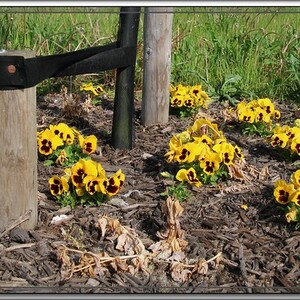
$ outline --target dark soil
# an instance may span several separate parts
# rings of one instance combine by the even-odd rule
[[[191,262],[202,258],[208,260],[221,251],[222,258],[219,264],[209,264],[206,274],[193,274],[191,278],[185,282],[175,282],[170,275],[170,264],[166,262],[153,262],[149,267],[150,276],[141,271],[132,276],[128,271],[118,272],[110,269],[103,275],[91,276],[78,272],[68,279],[64,278],[61,271],[62,263],[58,256],[58,250],[61,244],[73,249],[85,250],[95,253],[104,251],[111,256],[124,255],[115,249],[115,240],[102,238],[95,223],[102,215],[117,218],[121,224],[134,230],[146,248],[158,241],[157,232],[163,231],[166,225],[166,217],[164,209],[165,197],[160,195],[170,183],[159,175],[163,171],[172,171],[172,166],[166,163],[164,155],[168,150],[168,144],[172,134],[183,131],[193,122],[189,119],[179,119],[175,116],[170,116],[168,124],[145,127],[141,125],[140,116],[141,105],[137,100],[135,104],[135,147],[131,150],[113,149],[110,145],[113,111],[113,101],[104,98],[101,105],[91,108],[88,114],[80,111],[73,112],[62,110],[62,98],[58,93],[38,99],[37,121],[39,130],[56,123],[63,122],[80,130],[84,135],[95,134],[98,138],[99,154],[92,157],[101,163],[109,174],[121,168],[126,175],[125,185],[115,199],[97,207],[61,208],[48,191],[48,178],[61,172],[61,167],[45,167],[42,162],[38,162],[39,182],[38,202],[39,206],[38,225],[35,229],[27,232],[17,227],[0,238],[0,292],[5,293],[170,293],[298,293],[300,278],[299,264],[300,242],[300,232],[295,230],[293,224],[288,224],[282,212],[273,199],[273,182],[281,177],[287,179],[298,167],[285,161],[277,150],[271,148],[266,140],[257,136],[243,136],[237,124],[226,122],[222,113],[224,106],[217,102],[212,103],[206,114],[215,121],[224,132],[229,141],[240,146],[245,156],[247,166],[244,171],[249,181],[227,180],[216,185],[190,189],[191,196],[181,203],[184,210],[180,218],[180,224],[188,244],[185,250],[186,258]],[[282,112],[282,123],[292,122],[298,111],[296,105],[279,103],[275,106]],[[58,225],[50,224],[53,217],[63,214],[71,216],[70,220]],[[248,206],[247,210],[241,208],[243,204]]]

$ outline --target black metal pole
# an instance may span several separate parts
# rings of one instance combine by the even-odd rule
[[[112,134],[112,146],[115,148],[132,149],[134,142],[134,86],[135,64],[131,65],[132,66],[117,69],[116,88],[115,93],[114,108]],[[140,7],[123,7],[120,11],[120,17],[118,37],[118,47],[131,46],[136,46],[133,48],[135,59],[136,57],[136,51],[138,30],[140,15]]]

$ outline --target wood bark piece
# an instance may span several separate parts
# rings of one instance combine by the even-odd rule
[[[16,227],[10,231],[10,237],[11,241],[17,242],[20,243],[28,243],[30,241],[30,237],[29,236],[28,231],[25,230],[19,227]]]
[[[23,215],[21,215],[18,219],[14,221],[10,224],[7,227],[1,234],[0,232],[0,238],[2,237],[13,229],[29,219],[30,217],[31,212],[30,211],[26,211]]]

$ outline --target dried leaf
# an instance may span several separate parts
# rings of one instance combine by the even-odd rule
[[[126,261],[119,259],[121,258],[116,257],[111,263],[111,267],[117,272],[123,272],[128,270],[128,263],[127,265]]]
[[[247,178],[244,173],[242,169],[243,165],[236,162],[233,164],[228,166],[228,169],[230,177],[235,179],[243,181],[246,180],[247,182]]]
[[[161,239],[167,239],[169,235],[170,229],[168,228],[166,228],[164,232],[156,232],[156,236]]]
[[[183,259],[185,256],[184,252],[183,252],[187,245],[187,241],[184,240],[184,232],[181,228],[180,224],[179,219],[184,209],[180,204],[178,200],[174,200],[170,197],[168,197],[165,204],[164,211],[167,216],[167,227],[164,232],[157,232],[156,235],[162,240],[150,246],[149,248],[157,257],[157,259],[166,259],[173,260],[178,258]]]
[[[94,275],[96,276],[103,277],[108,275],[109,274],[109,270],[107,268],[100,266],[96,267],[94,269]]]
[[[185,254],[184,253],[180,251],[175,251],[177,252],[173,252],[173,254],[167,259],[170,261],[176,261],[180,262],[184,260],[185,256]]]
[[[63,280],[69,279],[73,276],[73,272],[74,264],[70,257],[67,254],[66,247],[64,246],[62,246],[58,248],[57,254],[57,258],[61,263],[61,267],[60,274]]]
[[[216,120],[209,114],[208,114],[200,108],[197,113],[194,117],[194,121],[195,120],[202,118],[204,119],[208,119],[212,122],[216,122]]]
[[[93,106],[91,100],[92,100],[90,95],[88,94],[79,94],[81,95],[76,94],[68,93],[67,88],[63,86],[60,93],[63,100],[62,103],[62,107],[61,107],[63,115],[64,115],[70,118],[79,117],[83,117],[87,115],[90,111],[95,110],[95,106]]]
[[[148,265],[149,253],[145,248],[142,242],[138,237],[137,233],[131,228],[120,224],[119,220],[105,216],[98,218],[98,221],[95,226],[101,229],[101,233],[102,237],[112,241],[116,241],[116,249],[129,255],[112,257],[108,256],[105,252],[97,253],[98,254],[88,251],[82,251],[68,248],[65,246],[61,246],[58,250],[58,259],[62,262],[61,267],[61,274],[64,279],[68,279],[72,277],[74,273],[91,277],[100,275],[102,276],[108,274],[110,269],[108,267],[112,268],[115,272],[129,272],[134,275],[136,273],[141,270],[145,273],[149,274]],[[74,258],[69,255],[71,252],[75,253]],[[76,256],[76,265],[74,260]],[[107,236],[108,233],[112,236]]]
[[[268,180],[268,179],[270,176],[270,175],[269,171],[268,166],[264,166],[261,170],[258,175],[258,179],[263,181]]]
[[[230,108],[226,108],[222,110],[222,113],[224,117],[224,121],[225,123],[229,122],[229,123],[237,120],[236,111],[235,109]]]
[[[171,268],[171,275],[172,279],[178,282],[185,282],[191,278],[192,272],[189,270],[185,268],[184,264],[179,262],[176,262],[172,264],[170,270]]]
[[[107,224],[108,224],[107,218],[103,217],[98,219],[98,224],[95,226],[99,226],[101,230],[101,234],[102,238],[105,236]]]
[[[215,196],[222,196],[224,193],[229,194],[227,193],[234,194],[239,194],[244,193],[251,190],[253,187],[253,185],[251,184],[247,184],[247,185],[240,183],[233,183],[229,186],[221,189],[221,190],[219,194],[215,194]]]
[[[115,248],[118,250],[122,251],[124,250],[124,246],[127,238],[127,234],[125,233],[122,234],[118,237],[117,244]]]
[[[130,266],[133,272],[134,272],[133,275],[139,271],[141,271],[140,270],[146,274],[149,274],[148,263],[149,255],[140,255],[137,257],[132,259],[131,262],[131,266]]]
[[[200,136],[204,135],[208,135],[209,129],[208,125],[206,124],[205,124],[201,126],[200,129]]]
[[[141,155],[142,159],[145,159],[143,160],[153,157],[153,155],[145,152]]]
[[[219,265],[222,260],[222,253],[220,252],[216,255],[215,259],[216,267]]]
[[[193,269],[192,272],[193,273],[197,273],[202,275],[206,275],[208,271],[208,264],[205,259],[201,258],[203,259],[201,259],[195,264]]]
[[[162,248],[161,251],[158,252],[156,256],[156,259],[159,260],[165,260],[169,259],[169,258],[172,254],[172,250],[169,246],[169,248]],[[167,245],[166,242],[165,245]]]
[[[157,242],[149,246],[148,249],[152,251],[154,253],[156,253],[160,251],[161,249],[161,241]]]
[[[112,230],[116,230],[120,227],[120,223],[118,219],[113,219],[107,218],[109,223],[109,227],[110,226]]]

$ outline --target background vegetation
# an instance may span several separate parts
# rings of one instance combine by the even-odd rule
[[[174,85],[181,83],[186,85],[193,84],[202,84],[209,92],[213,96],[223,99],[235,100],[240,98],[267,97],[273,99],[297,101],[300,95],[299,59],[300,43],[299,29],[300,25],[299,7],[292,7],[226,8],[178,7],[174,8],[172,54],[172,67],[171,80]],[[30,49],[35,51],[37,55],[46,55],[66,52],[104,44],[115,40],[118,27],[119,9],[106,7],[98,8],[87,7],[75,8],[32,8],[28,7],[18,8],[10,8],[0,7],[0,48],[11,50],[24,49]],[[76,78],[53,79],[45,81],[38,86],[40,94],[60,88],[64,84],[71,89],[86,80],[87,76],[76,76]],[[140,25],[136,80],[136,90],[140,91],[142,87],[143,35],[143,13]],[[94,81],[108,86],[114,86],[115,71],[108,71],[94,77]]]

